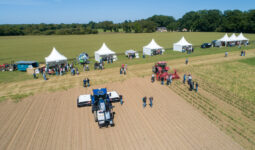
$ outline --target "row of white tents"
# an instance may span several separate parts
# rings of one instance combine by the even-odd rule
[[[52,51],[48,57],[45,57],[46,64],[53,66],[57,64],[62,64],[67,63],[67,57],[66,57],[58,52],[54,47]],[[103,43],[103,44],[99,50],[95,51],[95,60],[99,62],[102,58],[108,57],[112,57],[114,62],[115,60],[116,62],[117,58],[116,53],[110,49],[109,49],[105,43]],[[158,51],[163,54],[165,52],[164,48],[156,43],[154,39],[152,39],[152,41],[147,45],[143,47],[143,54],[146,55],[152,55],[155,51],[159,52]],[[231,35],[233,36],[228,37],[228,35],[226,34],[220,39],[218,40],[226,44],[227,45],[228,42],[240,42],[240,44],[249,41],[246,37],[245,38],[241,32],[238,37],[234,34]],[[186,41],[187,40],[183,37],[182,36],[181,40],[176,43],[173,44],[173,50],[182,52],[185,49],[192,49],[192,44]],[[132,52],[134,52],[135,53],[136,52],[132,50]],[[130,49],[129,52],[131,52]]]
[[[221,39],[217,40],[223,43],[224,43],[225,47],[227,44],[227,43],[232,42],[239,42],[239,44],[245,44],[250,41],[249,40],[249,39],[243,36],[243,35],[241,32],[237,37],[234,33],[229,37],[226,33]]]

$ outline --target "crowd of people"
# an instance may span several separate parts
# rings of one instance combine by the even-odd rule
[[[198,82],[196,82],[196,85],[194,81],[192,81],[192,77],[190,73],[188,76],[187,78],[186,75],[185,73],[183,76],[183,84],[187,83],[186,82],[186,77],[187,79],[188,78],[187,82],[189,86],[189,89],[190,91],[195,90],[197,93],[198,91]]]

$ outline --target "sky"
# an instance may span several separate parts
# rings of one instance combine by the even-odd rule
[[[209,1],[203,0],[136,0],[65,0],[0,0],[0,24],[27,24],[50,23],[88,23],[89,21],[93,21],[97,22],[102,21],[112,21],[117,24],[126,20],[132,20],[145,19],[154,15],[165,15],[172,16],[176,19],[180,18],[186,13],[190,11],[195,11],[205,9],[218,9],[222,11],[227,10],[231,10],[238,9],[242,11],[246,11],[254,8],[255,4],[255,0],[211,0]]]

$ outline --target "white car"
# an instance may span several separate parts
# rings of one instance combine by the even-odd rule
[[[85,95],[80,95],[77,99],[77,107],[87,106],[91,106],[91,95],[89,94]]]
[[[122,97],[123,96],[121,96],[115,91],[110,91],[112,92],[107,92],[107,93],[109,96],[110,101],[113,102],[119,102]]]

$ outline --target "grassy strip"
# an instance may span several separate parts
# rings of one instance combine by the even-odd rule
[[[21,100],[29,96],[32,96],[34,94],[30,92],[31,93],[24,93],[9,95],[9,97],[16,103],[20,102]]]
[[[252,66],[255,66],[255,56],[254,58],[250,58],[241,60],[238,61],[244,63],[245,63]]]

